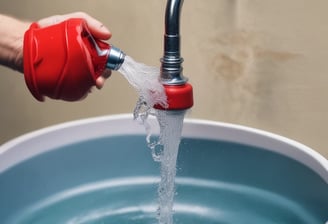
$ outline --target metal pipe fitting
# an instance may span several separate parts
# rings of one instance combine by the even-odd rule
[[[183,69],[182,65],[183,59],[180,55],[180,17],[183,0],[168,0],[167,2],[165,16],[165,23],[164,46],[164,54],[161,60],[161,82],[165,85],[181,85],[186,84],[187,80],[182,73]]]
[[[106,47],[101,48],[96,41],[91,35],[88,35],[89,39],[93,45],[98,56],[102,57],[107,55],[106,68],[112,70],[117,70],[120,68],[124,61],[126,56],[124,52],[118,48],[112,45],[105,44]]]
[[[124,61],[125,57],[125,53],[118,48],[112,45],[111,45],[109,50],[108,57],[106,65],[106,68],[113,70],[118,70],[120,68]]]
[[[182,111],[191,108],[193,105],[193,93],[192,86],[187,83],[187,78],[184,77],[182,73],[183,69],[182,65],[183,59],[180,55],[180,16],[183,0],[168,0],[167,2],[165,16],[165,24],[164,47],[164,55],[161,59],[161,69],[160,80],[164,86],[167,98],[168,105],[167,105],[166,109],[159,105],[155,105],[155,108],[158,109],[170,111]]]

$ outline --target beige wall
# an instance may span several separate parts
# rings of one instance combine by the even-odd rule
[[[195,104],[189,116],[193,117],[241,124],[266,130],[297,140],[317,150],[328,158],[328,104],[327,100],[328,94],[327,86],[328,82],[328,15],[326,11],[328,7],[328,1],[324,0],[311,1],[305,0],[185,0],[182,12],[182,54],[184,58],[184,72],[194,86]],[[0,12],[31,20],[36,20],[51,15],[77,11],[84,11],[104,22],[113,32],[112,42],[137,60],[144,63],[158,66],[162,51],[163,16],[166,0],[58,0],[54,1],[42,0],[14,0],[8,1],[0,0]],[[93,116],[132,112],[136,99],[136,93],[116,71],[102,91],[96,91],[84,101],[75,103],[56,102],[49,100],[42,104],[33,99],[26,88],[22,75],[1,66],[0,71],[0,100],[1,104],[0,129],[0,143],[29,131],[61,122]]]

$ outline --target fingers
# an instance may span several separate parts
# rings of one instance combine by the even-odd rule
[[[96,81],[96,86],[99,90],[100,89],[104,86],[106,79],[108,79],[111,75],[112,71],[108,69],[106,69],[101,76],[98,77]]]
[[[80,18],[85,19],[85,20],[90,31],[93,36],[98,39],[104,40],[108,40],[111,36],[112,35],[110,31],[99,21],[92,17],[86,13],[82,12],[73,12],[75,13],[71,13],[63,15],[56,15],[39,20],[38,23],[40,27],[44,27],[56,24],[64,21],[71,18]]]

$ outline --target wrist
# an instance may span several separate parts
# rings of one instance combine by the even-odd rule
[[[0,15],[0,63],[13,69],[18,71],[23,72],[23,46],[24,34],[30,25],[29,22],[22,21],[6,16]]]

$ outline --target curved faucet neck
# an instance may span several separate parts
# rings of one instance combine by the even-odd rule
[[[161,57],[161,80],[163,84],[170,85],[182,85],[186,83],[187,79],[183,76],[182,72],[183,68],[182,65],[183,59],[180,55],[180,19],[181,9],[183,4],[183,0],[168,0],[167,2],[165,16],[165,23],[164,46],[164,54],[162,59]]]

